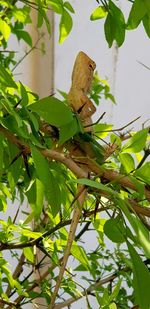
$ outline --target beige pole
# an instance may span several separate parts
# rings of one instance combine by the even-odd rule
[[[39,41],[37,46],[30,54],[27,58],[27,68],[25,68],[26,72],[26,77],[28,74],[28,79],[27,84],[32,90],[39,94],[40,97],[44,97],[49,95],[54,92],[54,16],[53,11],[49,10],[48,15],[51,25],[51,36],[47,31],[45,24],[38,30],[36,26],[37,20],[37,11],[32,9],[32,16],[31,14],[32,23],[29,29],[29,34],[30,32],[33,42],[33,46],[42,32],[43,36]],[[44,53],[42,53],[41,49],[44,49]]]

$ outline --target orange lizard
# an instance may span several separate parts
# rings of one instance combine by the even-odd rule
[[[76,58],[73,70],[72,77],[72,84],[70,90],[68,94],[68,102],[75,112],[77,112],[84,125],[87,126],[91,124],[92,123],[91,116],[95,113],[96,109],[94,105],[91,100],[87,97],[87,95],[90,91],[93,78],[93,73],[96,67],[96,65],[94,61],[87,56],[84,52],[80,51]],[[91,131],[91,130],[90,126],[85,129],[85,131]]]

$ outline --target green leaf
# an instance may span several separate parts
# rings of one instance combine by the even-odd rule
[[[117,44],[119,47],[123,44],[125,37],[125,21],[124,16],[121,10],[110,0],[109,5],[109,12],[106,19],[105,24],[104,26],[106,39],[109,45],[109,47],[111,47],[114,40],[116,40]]]
[[[114,144],[118,145],[119,150],[120,149],[122,145],[122,142],[120,137],[113,133],[111,134],[110,135],[110,141],[112,144],[116,143]]]
[[[144,251],[145,255],[149,258],[150,258],[150,251],[149,236],[149,232],[137,216],[136,216],[129,211],[129,207],[131,207],[128,203],[128,202],[121,199],[120,200],[119,195],[116,201],[116,202],[125,215],[131,225],[132,228],[135,233],[135,237],[137,242],[141,247]]]
[[[140,309],[149,309],[150,307],[150,294],[149,290],[150,284],[150,274],[148,269],[141,259],[139,255],[134,248],[128,241],[127,244],[130,256],[131,256],[133,271],[133,283],[135,296],[136,302],[139,305]]]
[[[90,268],[88,259],[86,253],[83,248],[79,246],[73,242],[73,244],[71,248],[71,254],[85,267],[88,271],[89,269]]]
[[[29,16],[30,12],[30,8],[26,6],[25,6],[20,9],[15,6],[14,6],[12,11],[13,13],[13,15],[15,19],[16,22],[16,20],[18,21],[25,24],[27,23],[31,23],[30,14]]]
[[[97,124],[93,126],[94,132],[98,137],[103,138],[107,136],[110,132],[108,132],[106,131],[112,130],[113,126],[112,124],[98,123],[100,124]]]
[[[7,71],[0,63],[0,83],[6,87],[14,88],[16,89],[18,88],[11,75],[9,72],[10,71]]]
[[[117,44],[119,47],[123,44],[125,37],[125,21],[124,16],[121,10],[111,1],[110,2],[110,9],[113,15],[114,20],[115,24],[115,39],[117,43]]]
[[[58,89],[59,95],[60,93],[62,97],[63,97],[66,102],[67,100],[67,98],[68,96],[66,92],[59,90]]]
[[[0,31],[2,34],[5,40],[7,41],[10,35],[11,31],[11,29],[9,25],[5,21],[0,18]]]
[[[42,183],[39,179],[36,179],[36,203],[35,207],[36,206],[34,210],[35,216],[35,218],[39,218],[42,212],[43,207],[44,203],[44,187]]]
[[[42,236],[42,233],[38,232],[36,232],[26,229],[21,229],[20,231],[21,235],[31,238],[36,239]]]
[[[109,309],[117,309],[117,305],[113,302],[114,303],[109,304]]]
[[[135,169],[134,159],[133,158],[130,154],[126,153],[120,153],[119,156],[120,161],[122,164],[126,172],[129,173]]]
[[[96,8],[92,13],[90,17],[90,20],[93,21],[99,19],[101,19],[107,16],[108,13],[105,7],[104,6],[100,6]]]
[[[1,212],[5,213],[7,209],[7,204],[6,199],[2,193],[0,191],[0,212],[3,211]]]
[[[105,288],[104,288],[102,297],[99,297],[98,301],[100,305],[100,308],[107,309],[109,309],[109,294],[108,287],[107,287]]]
[[[58,184],[59,183],[56,183],[55,179],[49,168],[49,165],[47,159],[43,157],[39,151],[33,146],[31,146],[31,150],[37,174],[38,177],[43,184],[45,190],[45,194],[50,205],[51,206],[53,215],[55,216],[58,212],[59,211],[61,202],[60,197],[60,190]]]
[[[25,87],[20,81],[20,88],[22,100],[21,104],[22,106],[26,106],[28,103],[28,95]]]
[[[4,147],[3,143],[4,139],[3,133],[2,135],[0,132],[0,178],[2,176],[3,168],[3,161]]]
[[[34,257],[33,248],[29,247],[25,248],[23,248],[23,252],[26,258],[29,262],[34,263]]]
[[[147,127],[146,129],[144,129],[139,131],[131,137],[128,141],[123,147],[122,152],[131,152],[136,153],[142,151],[146,143],[146,142],[148,131]]]
[[[111,47],[113,42],[115,38],[115,25],[113,19],[113,18],[110,13],[108,13],[104,26],[106,40],[108,43],[109,47]]]
[[[49,3],[51,6],[54,12],[56,12],[58,14],[62,14],[63,8],[63,2],[58,0],[50,0]]]
[[[72,23],[72,18],[68,12],[64,9],[62,14],[59,26],[60,32],[59,39],[59,43],[62,44],[69,34],[72,28],[73,22]]]
[[[59,136],[59,145],[62,145],[64,143],[76,134],[79,130],[78,122],[76,118],[74,117],[72,121],[68,123],[64,126],[62,126],[60,127]]]
[[[47,15],[46,16],[45,8],[43,8],[43,6],[40,2],[39,0],[38,2],[38,7],[39,5],[38,12],[38,18],[37,27],[39,28],[43,25],[43,21],[45,21],[46,29],[47,27],[47,31],[50,35],[51,31],[51,27],[50,22]]]
[[[112,292],[112,293],[109,298],[110,302],[116,299],[120,290],[121,285],[122,281],[122,279],[119,279]],[[118,308],[113,306],[108,306],[112,309],[114,308]]]
[[[27,31],[21,30],[15,30],[15,34],[16,34],[19,41],[22,39],[23,40],[30,46],[32,47],[32,39],[30,35]]]
[[[150,1],[148,0],[144,0],[145,5],[148,13],[149,11],[150,13]]]
[[[143,199],[145,198],[145,184],[139,180],[135,177],[130,176],[130,179],[131,181],[134,185],[135,186],[138,193],[138,198],[142,200]],[[136,194],[135,192],[134,194]]]
[[[139,24],[145,15],[147,11],[147,9],[145,5],[145,1],[137,0],[135,0],[132,6],[127,23],[127,28],[128,30],[137,28]]]
[[[113,242],[118,243],[122,243],[126,240],[125,239],[122,232],[124,228],[124,227],[121,221],[117,218],[113,219],[113,218],[111,219],[106,221],[105,225],[104,226],[104,232],[107,237]]]
[[[86,179],[82,178],[84,179],[80,179],[74,180],[73,181],[78,183],[84,185],[91,187],[96,188],[100,190],[106,191],[108,193],[112,194],[114,193],[113,190],[106,186],[102,184],[92,180]]]
[[[9,170],[14,181],[15,186],[16,185],[18,181],[19,177],[20,178],[23,167],[23,161],[21,156],[16,159],[18,160],[16,160],[9,166]],[[18,155],[19,151],[17,147],[14,144],[10,143],[8,145],[10,159],[10,163],[12,162],[14,158]]]
[[[67,1],[65,2],[64,3],[64,7],[68,9],[71,13],[75,13],[75,12],[71,4],[69,4],[71,3]]]
[[[142,180],[148,184],[150,185],[150,162],[146,162],[145,164],[134,172],[134,176],[135,176]]]
[[[106,95],[105,93],[105,99],[110,99],[115,105],[116,103],[115,97],[110,93],[107,93]]]
[[[143,19],[143,21],[142,19],[143,25],[148,36],[150,39],[150,14],[146,14]]]
[[[44,187],[41,181],[37,178],[32,182],[27,189],[26,194],[29,203],[31,208],[32,208],[32,216],[36,219],[38,219],[40,216],[41,215],[44,203]]]
[[[7,198],[11,199],[12,197],[10,193],[10,191],[8,187],[7,186],[7,185],[0,183],[0,189]]]
[[[61,126],[65,125],[73,120],[73,114],[70,108],[62,102],[56,98],[52,97],[46,97],[42,99],[31,105],[29,106],[30,110],[35,112],[47,122],[52,125],[60,127]]]

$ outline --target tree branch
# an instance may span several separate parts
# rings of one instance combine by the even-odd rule
[[[83,205],[86,197],[87,190],[85,186],[83,185],[78,185],[78,191],[77,195],[78,197],[77,202],[74,209],[71,222],[70,228],[68,236],[67,243],[64,253],[64,255],[60,269],[57,280],[54,290],[52,294],[50,305],[49,304],[48,309],[52,309],[54,307],[56,298],[60,287],[65,270],[67,264],[71,249],[73,241],[74,241],[75,237],[76,230],[81,216],[82,212]],[[86,179],[88,176],[89,175],[86,175]]]
[[[12,306],[16,308],[17,308],[17,303],[15,302],[9,301],[3,300],[5,299],[0,298],[0,305],[9,305],[8,309],[9,308],[12,308]]]
[[[82,163],[87,165],[90,171],[94,172],[95,174],[108,180],[108,181],[115,182],[119,184],[123,187],[133,189],[131,190],[137,191],[136,187],[129,178],[128,176],[123,176],[125,175],[120,174],[116,171],[104,168],[99,165],[94,160],[87,157],[81,158],[79,159],[75,158],[74,160],[68,155],[66,155],[55,150],[49,149],[42,149],[38,148],[38,149],[41,153],[44,156],[48,158],[53,159],[64,164],[67,167],[79,178],[87,178],[87,173],[81,168],[79,166],[76,162],[82,164]],[[8,138],[10,142],[14,143],[20,149],[24,149],[24,150],[27,154],[30,153],[30,149],[28,145],[27,145],[19,139],[16,136],[0,125],[0,131]],[[145,190],[145,195],[149,202],[150,200],[150,190],[146,189]]]
[[[118,273],[115,273],[103,279],[98,280],[95,284],[93,284],[86,289],[81,293],[83,295],[75,296],[59,304],[56,304],[54,307],[54,309],[59,309],[69,306],[73,303],[85,296],[89,294],[93,291],[97,289],[99,287],[107,283],[112,281],[118,277]],[[123,271],[129,271],[129,269],[125,268],[123,269],[121,270]]]

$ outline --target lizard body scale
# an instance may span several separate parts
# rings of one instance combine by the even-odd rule
[[[95,113],[96,109],[91,100],[86,96],[90,91],[93,77],[93,73],[96,66],[95,62],[91,59],[82,51],[77,55],[74,66],[72,76],[72,84],[70,90],[68,94],[68,101],[70,105],[73,109],[79,116],[84,126],[85,125],[89,125],[86,131],[91,132],[90,124],[92,123],[91,116]],[[82,209],[83,205],[86,195],[86,188],[82,185],[78,185],[77,192],[78,197],[76,203],[73,213],[67,243],[65,250],[63,259],[58,276],[54,291],[52,295],[51,302],[48,308],[50,309],[54,308],[55,304],[55,300],[57,296],[65,270],[70,253],[71,247],[74,240],[77,227],[82,213]],[[87,176],[88,178],[88,173],[86,170]]]

